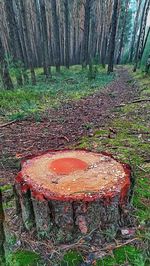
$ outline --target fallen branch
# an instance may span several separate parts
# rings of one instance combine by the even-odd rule
[[[79,247],[83,245],[84,245],[84,238],[83,237],[79,238],[80,239],[76,242],[71,244],[62,245],[59,247],[61,251],[62,250],[67,250],[72,248]],[[89,233],[87,236],[87,237],[91,235],[91,234],[97,230],[97,228],[94,229],[90,232]]]
[[[101,249],[101,251],[106,251],[110,250],[110,247],[113,248],[111,250],[113,250],[119,248],[123,246],[125,246],[135,241],[136,240],[140,240],[140,239],[136,237],[136,238],[131,239],[123,243],[121,243],[115,246],[113,245],[108,246],[105,248]]]
[[[59,138],[64,139],[68,142],[70,142],[70,141],[66,136],[62,136]]]
[[[134,131],[127,133],[130,135],[139,135],[140,134],[145,135],[149,135],[150,133],[150,132],[138,131]]]
[[[150,101],[150,98],[146,99],[139,99],[129,102],[125,103],[115,106],[116,107],[124,107],[125,105],[135,103],[146,102]]]
[[[148,171],[144,169],[140,166],[137,166],[138,168],[146,173],[148,172]]]
[[[0,128],[2,128],[15,123],[16,122],[18,121],[16,120],[12,120],[14,121],[11,121],[7,123],[0,125]]]
[[[150,98],[146,98],[148,99],[138,99],[131,102],[129,103],[134,103],[145,102],[150,101]]]

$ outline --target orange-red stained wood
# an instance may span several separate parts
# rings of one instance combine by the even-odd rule
[[[79,159],[73,158],[62,158],[60,159],[54,160],[50,165],[50,170],[54,171],[56,174],[61,175],[67,175],[79,170],[86,170],[88,168],[88,164],[85,162]]]
[[[37,199],[46,198],[52,200],[62,200],[66,201],[71,200],[82,200],[87,202],[102,198],[104,198],[108,201],[116,195],[120,195],[120,202],[123,204],[127,197],[130,186],[130,177],[131,171],[129,166],[121,163],[108,154],[105,154],[90,152],[83,150],[65,150],[63,151],[49,151],[40,155],[29,157],[22,161],[22,169],[16,178],[16,182],[21,183],[23,187],[23,191],[29,189],[30,189]]]

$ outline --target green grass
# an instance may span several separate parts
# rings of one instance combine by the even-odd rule
[[[98,67],[98,72],[95,80],[88,80],[88,70],[82,70],[80,66],[73,66],[68,70],[62,66],[61,70],[61,74],[54,73],[54,68],[52,68],[52,78],[47,81],[42,73],[43,69],[36,69],[37,85],[33,86],[31,84],[24,86],[21,88],[17,88],[11,91],[1,90],[0,93],[0,116],[4,117],[8,119],[12,120],[16,119],[21,120],[31,116],[36,118],[35,119],[40,121],[40,114],[49,108],[54,107],[58,107],[62,102],[66,102],[70,100],[79,100],[79,99],[95,92],[99,90],[110,82],[114,79],[114,75],[108,75],[102,68]]]

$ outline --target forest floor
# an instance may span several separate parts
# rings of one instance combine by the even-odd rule
[[[89,247],[88,251],[84,249],[82,242],[67,248],[69,250],[76,250],[67,252],[61,263],[55,262],[61,259],[66,250],[61,247],[56,247],[48,242],[38,243],[38,241],[33,242],[32,238],[29,237],[28,242],[23,245],[28,249],[38,252],[49,262],[45,265],[77,266],[82,265],[81,262],[86,259],[91,260],[90,264],[85,265],[109,266],[118,265],[149,265],[150,261],[149,246],[150,248],[150,234],[149,230],[150,224],[150,194],[149,190],[150,180],[150,84],[150,78],[145,76],[140,71],[136,74],[131,73],[131,68],[118,67],[116,70],[116,77],[111,77],[100,90],[95,89],[93,94],[91,90],[88,96],[85,85],[80,98],[80,90],[78,90],[77,97],[73,97],[69,96],[58,105],[49,105],[53,108],[46,108],[44,112],[37,119],[25,116],[18,120],[18,117],[10,117],[14,119],[12,124],[2,121],[0,135],[2,155],[0,162],[1,171],[0,184],[3,185],[3,190],[9,190],[14,179],[18,171],[18,167],[20,159],[25,156],[31,154],[36,154],[40,151],[53,149],[74,148],[72,149],[84,148],[95,151],[105,151],[114,155],[114,157],[130,164],[131,165],[135,184],[132,202],[134,208],[132,214],[136,222],[129,231],[130,232],[126,239],[115,240],[108,248],[94,247]],[[67,79],[67,82],[74,83],[73,79]],[[101,258],[108,253],[109,256],[103,259]],[[23,242],[25,237],[19,240]],[[88,253],[93,255],[88,257]]]

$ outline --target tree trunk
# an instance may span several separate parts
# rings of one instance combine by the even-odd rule
[[[46,9],[44,0],[42,0],[40,1],[41,17],[42,30],[43,46],[43,58],[44,60],[43,65],[44,69],[44,73],[47,79],[49,77],[51,73],[50,74],[49,67],[49,60],[48,45],[48,41],[47,26]]]
[[[73,47],[72,60],[72,64],[76,64],[77,60],[77,58],[76,51],[77,53],[76,48],[76,29],[74,26],[73,31]]]
[[[143,1],[139,0],[137,10],[135,19],[134,24],[133,32],[132,35],[131,46],[130,51],[129,62],[132,62],[133,60],[134,49],[136,37],[137,32],[138,28],[138,22],[141,6],[142,2]]]
[[[68,69],[69,69],[70,59],[70,42],[69,37],[70,39],[69,28],[69,5],[68,0],[64,0],[64,4],[65,10],[64,8],[65,20],[65,64]]]
[[[150,73],[149,72],[150,66],[150,54],[147,60],[145,70],[146,74]]]
[[[61,59],[60,50],[60,44],[59,27],[57,14],[56,7],[56,0],[51,0],[52,13],[53,25],[54,43],[55,41],[54,54],[54,62],[56,66],[56,70],[59,74],[60,70],[60,60],[61,62],[60,57]]]
[[[90,18],[91,4],[91,0],[86,0],[85,5],[85,11],[84,26],[84,30],[83,43],[83,47],[82,54],[83,52],[82,66],[83,68],[86,67],[89,62],[89,56],[88,52],[89,42],[89,36],[90,22]]]
[[[103,39],[102,45],[101,56],[101,63],[103,68],[105,68],[105,65],[106,61],[105,63],[106,59],[107,45],[107,38],[104,34]]]
[[[126,0],[124,17],[123,20],[123,25],[121,35],[119,49],[117,60],[117,64],[119,64],[121,59],[122,51],[124,44],[124,38],[126,25],[127,19],[128,10],[129,6],[129,0]]]
[[[31,79],[32,85],[35,85],[36,83],[36,78],[34,68],[32,53],[31,42],[28,29],[27,25],[28,25],[27,21],[27,17],[26,6],[25,6],[26,4],[27,3],[22,0],[20,0],[20,10],[22,18],[23,32],[25,44],[26,53],[27,57],[27,59],[29,66],[31,74]]]
[[[26,71],[29,66],[28,59],[27,49],[26,40],[26,36],[24,28],[24,21],[23,17],[24,13],[23,8],[22,10],[20,1],[16,0],[15,1],[17,7],[18,17],[18,29],[20,36],[20,40],[23,54],[24,62],[24,67]]]
[[[143,48],[141,52],[141,60],[144,53],[147,42],[150,34],[150,26],[149,26],[146,36],[144,43]]]
[[[30,69],[31,75],[31,79],[32,85],[36,85],[36,77],[34,68],[31,67]]]
[[[111,30],[111,34],[109,42],[109,49],[108,66],[108,74],[112,72],[113,72],[114,59],[115,47],[116,30],[117,28],[117,21],[118,5],[118,0],[114,0],[113,12],[112,19]]]
[[[7,64],[4,57],[5,53],[5,51],[2,43],[1,36],[0,38],[0,72],[3,84],[5,89],[12,89],[14,88],[13,85],[9,72]]]
[[[80,237],[87,237],[92,234],[102,243],[110,240],[114,238],[119,228],[128,224],[127,208],[129,207],[130,175],[130,170],[129,166],[122,164],[111,157],[107,155],[93,153],[85,151],[54,151],[34,157],[28,157],[22,163],[22,169],[16,179],[16,189],[21,207],[22,218],[25,228],[29,231],[35,227],[39,238],[53,238],[55,242],[64,243],[76,240]],[[49,175],[49,179],[47,181],[47,175]]]
[[[145,36],[145,32],[147,20],[147,18],[150,6],[150,0],[145,0],[145,3],[143,9],[141,21],[139,36],[138,38],[136,52],[134,61],[135,61],[134,67],[133,70],[135,73],[138,65],[138,63],[141,59],[141,54],[143,47],[144,40]]]
[[[36,46],[37,44],[38,58],[39,62],[38,63],[39,67],[41,64],[42,61],[43,63],[43,52],[42,37],[41,39],[42,33],[41,18],[40,10],[39,5],[40,1],[39,3],[39,0],[34,0],[34,3],[35,13],[37,25],[36,26],[36,37],[37,35],[36,39],[37,41]]]
[[[7,23],[9,31],[9,44],[10,42],[11,55],[13,56],[13,60],[14,66],[17,70],[16,79],[19,86],[22,86],[23,84],[22,73],[20,67],[21,69],[20,62],[24,61],[23,60],[23,53],[20,40],[19,33],[17,26],[16,18],[15,15],[13,7],[13,3],[12,0],[5,0],[5,7]]]

